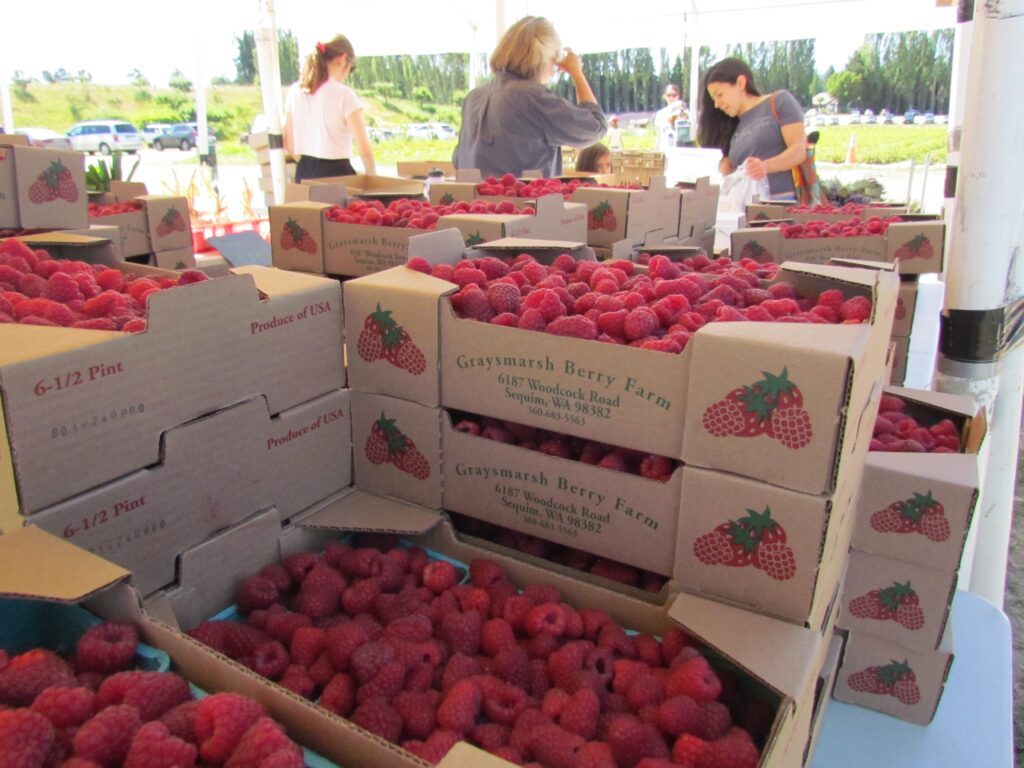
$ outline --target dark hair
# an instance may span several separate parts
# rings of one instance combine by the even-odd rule
[[[714,82],[736,84],[738,77],[742,75],[746,78],[745,91],[748,95],[757,96],[761,95],[754,83],[754,77],[749,67],[739,58],[726,58],[713,65],[705,76],[698,127],[698,143],[703,147],[722,149],[723,155],[728,155],[733,135],[738,127],[739,117],[732,117],[717,109],[707,87]]]
[[[611,151],[608,147],[601,143],[596,143],[583,149],[578,153],[575,165],[575,171],[594,173],[598,171],[598,161],[603,157],[607,155],[611,155]]]
[[[305,93],[314,94],[329,77],[327,66],[328,62],[342,55],[347,55],[350,61],[355,62],[355,56],[353,47],[349,40],[343,35],[339,35],[326,43],[317,43],[313,52],[307,56],[300,79],[300,87]]]

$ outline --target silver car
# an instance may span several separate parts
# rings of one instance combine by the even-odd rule
[[[133,155],[144,146],[143,138],[135,126],[127,121],[89,121],[78,123],[68,130],[67,135],[71,141],[73,149],[90,153],[99,152],[108,156],[113,150],[123,150]]]

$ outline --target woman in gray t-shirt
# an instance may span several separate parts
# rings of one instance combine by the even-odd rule
[[[795,199],[795,188],[791,170],[806,159],[807,149],[802,107],[789,91],[781,90],[774,94],[774,115],[771,96],[761,95],[755,86],[752,73],[745,63],[735,58],[726,58],[714,65],[706,75],[697,139],[702,147],[717,147],[724,153],[718,168],[725,176],[743,166],[748,176],[756,180],[768,177],[770,196],[781,199]]]

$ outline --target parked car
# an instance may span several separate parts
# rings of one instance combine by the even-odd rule
[[[454,127],[446,123],[431,123],[430,126],[433,130],[434,134],[434,138],[439,139],[452,140],[457,139],[457,133],[454,128]]]
[[[861,124],[862,120],[862,115],[860,110],[855,108],[856,109],[851,109],[849,119],[849,124]]]
[[[923,116],[923,124],[935,124],[935,117],[934,113],[930,112],[926,112]]]
[[[142,133],[144,142],[148,146],[153,147],[155,139],[162,134],[173,125],[169,123],[151,123],[144,126]]]
[[[180,123],[172,126],[159,136],[154,139],[153,146],[158,150],[177,147],[183,151],[187,151],[198,145],[198,123]],[[208,124],[207,128],[208,142],[211,144],[215,143],[215,137],[212,129]]]
[[[92,154],[96,152],[107,155],[114,150],[124,150],[132,155],[145,145],[142,136],[134,125],[126,121],[108,120],[99,121],[86,121],[75,124],[67,133],[74,149]]]
[[[18,135],[23,135],[27,137],[30,145],[38,147],[61,150],[73,150],[72,141],[67,137],[47,128],[35,127],[24,127],[15,129],[14,133]]]
[[[435,123],[415,124],[416,123],[406,126],[406,136],[415,139],[456,139],[457,135],[456,131],[450,124],[444,123]]]
[[[912,124],[915,122],[915,118],[920,114],[918,110],[912,108],[907,110],[904,114],[904,124]]]

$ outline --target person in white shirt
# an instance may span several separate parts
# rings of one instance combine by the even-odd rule
[[[666,106],[656,113],[654,122],[656,131],[656,150],[664,152],[668,148],[676,146],[676,122],[680,119],[686,119],[686,104],[682,101],[680,87],[670,82],[666,87],[663,97],[667,102]]]
[[[350,175],[357,173],[351,164],[352,143],[354,138],[366,173],[373,175],[376,171],[372,148],[363,117],[363,106],[355,92],[344,83],[357,65],[353,46],[345,36],[339,35],[327,43],[317,43],[314,52],[307,57],[300,80],[291,86],[286,97],[283,142],[287,152],[298,159],[295,180]]]

